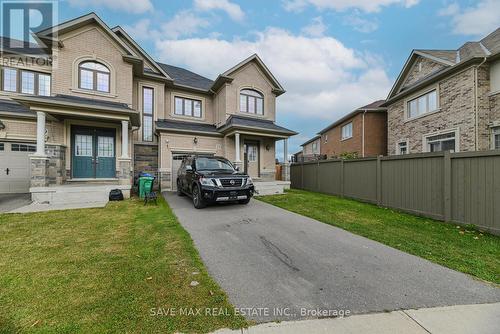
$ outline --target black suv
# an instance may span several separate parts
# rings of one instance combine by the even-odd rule
[[[254,186],[252,180],[248,175],[241,173],[226,159],[222,157],[212,156],[192,156],[184,159],[178,172],[177,183],[177,193],[181,196],[185,194],[191,197],[194,205],[197,209],[205,207],[209,203],[233,201],[237,201],[242,204],[247,204],[250,200],[254,193]]]

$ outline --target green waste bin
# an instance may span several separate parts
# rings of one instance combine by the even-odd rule
[[[141,199],[144,199],[145,195],[146,194],[152,191],[153,185],[154,177],[142,176],[140,177],[139,178],[139,195]]]

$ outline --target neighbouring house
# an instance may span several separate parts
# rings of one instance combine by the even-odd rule
[[[500,149],[500,28],[479,41],[467,42],[456,50],[413,50],[400,73],[383,106],[387,107],[388,127],[388,143],[387,150],[390,155],[412,153],[442,151],[468,151]]]
[[[276,124],[276,98],[286,91],[258,56],[254,54],[212,80],[187,70],[153,60],[121,27],[109,28],[96,14],[92,13],[36,33],[39,45],[25,45],[25,49],[16,48],[23,43],[2,38],[2,54],[0,98],[0,193],[30,192],[39,200],[55,198],[54,191],[69,184],[108,184],[122,189],[128,196],[134,176],[145,169],[155,174],[162,190],[175,190],[176,173],[183,156],[194,153],[211,154],[227,157],[257,181],[275,181],[275,146],[277,141],[283,140],[287,157],[287,138],[297,133]],[[24,54],[36,60],[32,64],[20,61]]]
[[[305,161],[314,160],[318,159],[320,155],[321,137],[322,136],[318,135],[314,137],[305,142],[301,145],[302,149],[302,153],[300,157],[301,161]]]
[[[385,100],[378,100],[355,110],[338,120],[334,122],[319,132],[320,140],[320,154],[330,158],[345,155],[360,157],[372,157],[382,155],[386,155],[387,141],[387,119],[386,108],[381,106]]]

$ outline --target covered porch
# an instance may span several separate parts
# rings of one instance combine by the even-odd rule
[[[226,158],[230,159],[237,166],[243,171],[252,177],[256,182],[267,182],[281,180],[284,182],[289,182],[288,140],[289,137],[295,135],[296,132],[277,125],[273,122],[268,120],[251,118],[233,115],[228,120],[225,126],[221,127],[219,131],[224,134],[225,152]],[[283,142],[283,175],[276,177],[276,145]]]
[[[30,191],[33,201],[40,203],[57,203],[68,202],[73,197],[81,202],[92,201],[100,201],[108,195],[110,188],[120,188],[126,197],[130,195],[132,180],[132,157],[131,131],[139,125],[138,113],[125,104],[63,95],[57,95],[52,97],[30,96],[18,96],[14,99],[36,113],[36,152],[30,156]],[[47,135],[47,127],[51,127],[52,138]],[[78,197],[78,193],[87,195]]]

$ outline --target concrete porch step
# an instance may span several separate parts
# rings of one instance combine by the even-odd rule
[[[57,205],[83,204],[88,203],[107,203],[109,198],[109,192],[113,189],[121,189],[125,198],[130,197],[130,192],[131,186],[129,185],[108,184],[104,185],[84,184],[66,184],[66,185],[47,187],[36,187],[30,188],[33,203]]]
[[[283,194],[285,189],[289,189],[290,187],[290,182],[288,181],[255,181],[254,184],[256,191],[258,196],[272,195],[277,194]]]

